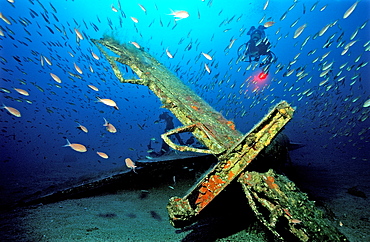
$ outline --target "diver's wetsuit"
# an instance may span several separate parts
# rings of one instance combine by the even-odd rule
[[[159,120],[157,121],[164,120],[166,124],[165,131],[166,132],[170,130],[174,129],[173,117],[167,112],[163,112],[159,117]],[[170,148],[166,142],[162,141],[161,150],[158,152],[152,151],[148,153],[153,157],[161,156],[162,155],[170,150]],[[184,143],[178,133],[175,133],[174,136],[177,140],[180,145],[184,145]],[[149,150],[152,150],[151,141],[148,146]]]
[[[266,56],[260,64],[260,67],[267,66],[276,61],[276,57],[274,53],[270,50],[271,44],[266,37],[264,31],[265,27],[260,25],[257,29],[253,26],[250,29],[246,34],[251,36],[250,40],[246,43],[240,46],[238,50],[239,60],[249,62],[256,61],[256,62],[260,61],[260,56]]]

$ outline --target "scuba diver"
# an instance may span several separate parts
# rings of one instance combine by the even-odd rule
[[[178,133],[176,133],[171,137],[172,141],[173,139],[177,140],[177,143],[182,146],[184,145],[189,146],[191,146],[195,148],[204,149],[204,146],[192,136],[188,138],[185,142],[183,141]],[[171,151],[169,146],[166,142],[162,141],[161,148],[159,152],[154,151],[153,146],[152,139],[147,146],[148,148],[148,152],[151,157],[157,157],[161,156],[165,154],[170,154],[170,150]],[[173,118],[170,114],[170,113],[166,111],[159,115],[159,120],[155,121],[155,123],[157,123],[161,121],[164,121],[166,125],[165,128],[164,132],[174,129],[174,125]],[[159,143],[155,141],[154,141],[154,143]]]
[[[267,56],[262,59],[260,63],[260,67],[263,67],[266,73],[272,63],[274,63],[277,59],[275,54],[270,50],[271,44],[265,35],[264,29],[267,28],[261,25],[256,29],[253,25],[247,33],[247,35],[250,35],[250,40],[246,43],[240,46],[238,50],[238,56],[239,56],[238,60],[248,62],[252,62],[254,61],[259,63],[261,56]]]
[[[166,132],[172,129],[174,129],[175,125],[174,127],[173,117],[167,112],[163,112],[159,117],[159,120],[155,121],[156,122],[164,121],[166,125],[164,132]],[[163,141],[162,142],[161,149],[158,153],[153,150],[151,140],[150,142],[147,146],[150,151],[151,152],[147,152],[153,157],[157,157],[162,155],[170,151],[170,146],[169,148],[168,144]],[[175,135],[174,133],[174,138],[177,140],[180,145],[184,145],[184,143],[179,134],[177,132]]]

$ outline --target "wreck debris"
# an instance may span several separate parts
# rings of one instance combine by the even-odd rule
[[[313,202],[309,201],[306,195],[298,190],[292,182],[282,175],[275,174],[273,170],[263,173],[248,171],[247,167],[262,150],[270,144],[273,139],[293,116],[294,109],[287,102],[283,101],[276,105],[251,131],[244,135],[239,132],[232,121],[227,120],[196,94],[179,79],[142,48],[138,49],[131,45],[118,43],[112,39],[105,38],[100,40],[92,39],[92,41],[107,59],[120,82],[145,85],[159,97],[163,105],[162,107],[170,110],[184,126],[167,132],[161,136],[169,146],[177,150],[213,154],[219,161],[214,167],[203,176],[183,198],[172,196],[167,207],[172,225],[176,227],[183,227],[194,222],[198,214],[220,193],[236,178],[241,183],[249,204],[259,221],[265,226],[279,239],[283,240],[287,233],[292,237],[301,241],[348,241],[335,227],[331,227],[322,217],[322,212],[315,207]],[[190,132],[208,149],[202,149],[174,144],[168,136],[182,132]],[[137,75],[139,79],[124,79],[118,67],[119,64],[128,65]],[[110,56],[105,49],[111,50],[116,56]]]

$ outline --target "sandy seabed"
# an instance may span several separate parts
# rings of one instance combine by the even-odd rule
[[[198,235],[191,230],[186,231],[182,231],[171,226],[169,222],[166,206],[170,197],[176,195],[183,194],[190,184],[180,184],[173,189],[167,186],[155,188],[144,191],[137,191],[123,190],[119,191],[115,194],[109,194],[87,198],[71,199],[51,204],[34,206],[9,213],[6,218],[7,222],[1,224],[2,230],[7,230],[8,236],[3,238],[2,241],[113,241],[239,241],[241,238],[244,241],[265,241],[261,237],[243,232],[239,232],[240,234],[230,235],[229,239],[219,238],[215,239],[205,235]]]
[[[119,190],[114,193],[76,199],[70,199],[50,204],[19,208],[1,214],[0,225],[0,241],[62,241],[169,241],[247,241],[260,242],[267,241],[264,232],[250,233],[236,211],[232,211],[222,223],[199,229],[180,230],[172,227],[169,222],[166,206],[170,197],[177,196],[183,196],[193,184],[193,180],[177,182],[175,189],[170,188],[171,182],[144,191],[138,190]],[[296,153],[292,152],[292,159],[294,163],[294,176],[289,176],[303,192],[307,192],[320,208],[331,214],[333,224],[352,241],[370,241],[370,211],[368,198],[354,196],[348,193],[348,189],[355,186],[369,197],[370,191],[370,176],[368,175],[369,165],[368,161],[357,161],[355,166],[349,156],[340,158],[348,160],[348,165],[333,158],[334,154],[324,152],[313,159],[308,159],[311,155],[303,149]],[[232,198],[225,206],[225,211],[233,207]],[[224,229],[230,231],[219,233]],[[229,228],[225,228],[229,224]]]
[[[39,207],[30,212],[24,220],[25,227],[30,229],[32,237],[41,241],[179,241],[184,238],[184,234],[176,234],[174,229],[168,222],[166,209],[164,205],[168,199],[165,195],[151,191],[147,198],[143,199],[139,199],[140,193],[135,191],[123,191],[116,194],[87,198],[68,200]]]

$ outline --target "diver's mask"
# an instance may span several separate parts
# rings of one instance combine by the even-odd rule
[[[257,30],[255,31],[251,34],[251,39],[255,41],[256,42],[261,39],[261,31]]]

